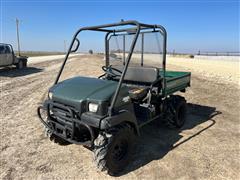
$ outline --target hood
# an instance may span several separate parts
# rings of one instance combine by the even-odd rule
[[[52,87],[50,90],[53,94],[53,100],[63,102],[61,103],[69,104],[66,102],[78,103],[86,100],[97,101],[108,101],[112,96],[115,91],[117,86],[117,82],[98,79],[94,78],[84,77],[76,77],[61,82]]]

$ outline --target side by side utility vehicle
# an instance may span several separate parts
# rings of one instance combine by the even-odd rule
[[[74,36],[64,61],[61,67],[54,84],[49,90],[48,97],[38,109],[38,115],[41,121],[44,125],[49,138],[55,142],[61,144],[72,143],[82,145],[93,151],[94,155],[94,160],[100,170],[105,170],[111,175],[115,175],[119,173],[126,167],[129,162],[136,137],[140,136],[142,127],[153,121],[163,121],[178,128],[182,127],[185,121],[186,107],[186,102],[185,98],[178,95],[172,95],[178,91],[185,92],[186,88],[190,86],[190,78],[191,74],[188,72],[166,71],[166,51],[167,33],[163,26],[146,24],[140,23],[136,21],[122,21],[117,23],[86,27],[79,29]],[[69,58],[69,54],[78,50],[81,41],[77,39],[78,34],[84,31],[94,31],[105,33],[105,49],[104,66],[102,66],[102,75],[98,77],[88,77],[78,76],[59,82],[63,70]],[[152,35],[160,37],[156,46],[160,47],[161,51],[159,55],[154,51],[155,45],[150,43],[148,48],[146,48],[148,40],[145,38]],[[110,51],[112,38],[120,38],[122,44],[118,43],[118,47],[115,51]],[[145,64],[152,56],[154,62],[159,61],[161,66],[146,66]],[[138,41],[139,47],[135,47]],[[129,42],[126,38],[131,37]],[[78,60],[81,61],[81,55]],[[119,47],[123,47],[120,51]],[[136,60],[138,56],[139,61]]]

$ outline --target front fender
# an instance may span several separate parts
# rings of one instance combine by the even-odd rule
[[[101,130],[107,129],[120,124],[125,122],[131,124],[134,128],[137,134],[139,135],[139,127],[138,129],[137,121],[135,116],[132,112],[125,110],[123,110],[117,113],[112,116],[109,116],[105,118],[100,121],[100,126],[99,126]]]

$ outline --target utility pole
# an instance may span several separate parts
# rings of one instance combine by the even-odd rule
[[[19,21],[16,17],[16,24],[17,36],[18,50],[18,54],[20,57],[20,46],[19,33]]]

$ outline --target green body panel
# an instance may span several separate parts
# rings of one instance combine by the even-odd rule
[[[99,78],[81,77],[73,77],[75,78],[68,79],[57,84],[50,89],[50,90],[53,94],[53,101],[60,103],[61,103],[72,106],[78,109],[82,108],[84,108],[80,106],[85,106],[87,102],[94,102],[100,104],[104,102],[110,103],[112,97],[116,90],[118,83],[119,82],[114,81],[98,79]],[[124,102],[121,98],[128,96],[128,87],[123,85],[120,90],[118,98],[116,102],[116,107],[120,107],[125,105],[130,102]]]
[[[53,93],[53,99],[61,99],[67,101],[78,102],[78,103],[84,100],[101,101],[105,101],[109,100],[109,99],[115,91],[118,83],[117,82],[102,80],[96,78],[82,77],[76,77],[61,82],[56,85],[52,87],[50,91]]]
[[[186,88],[190,86],[190,81],[191,73],[189,72],[170,71],[165,71],[166,85],[165,96],[170,95],[178,91],[184,90]],[[163,76],[163,72],[161,70],[160,72],[160,76]]]

